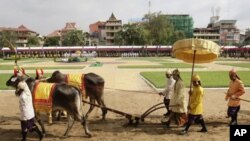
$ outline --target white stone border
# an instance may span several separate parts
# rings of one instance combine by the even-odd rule
[[[158,89],[149,81],[141,75],[141,71],[139,74],[142,79],[151,87],[156,91],[158,92],[164,89]]]

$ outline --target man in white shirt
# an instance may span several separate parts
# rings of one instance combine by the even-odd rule
[[[166,107],[167,111],[168,112],[163,115],[166,116],[170,115],[171,111],[169,107],[170,99],[172,95],[173,94],[175,81],[172,76],[172,72],[169,70],[168,70],[165,75],[166,75],[167,80],[166,81],[166,85],[164,91],[159,93],[159,94],[164,96],[164,100],[163,101]]]
[[[26,141],[26,138],[28,131],[31,132],[33,132],[34,131],[38,133],[40,141],[42,140],[43,136],[41,132],[35,123],[34,117],[35,117],[33,105],[32,99],[32,95],[30,91],[28,86],[22,76],[18,75],[20,76],[18,76],[21,80],[18,84],[17,88],[15,92],[16,96],[19,96],[19,103],[20,115],[21,125],[22,137],[22,141]]]

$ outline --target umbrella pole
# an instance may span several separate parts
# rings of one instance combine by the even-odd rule
[[[193,60],[192,69],[190,83],[190,92],[192,89],[192,80],[194,69],[195,58],[196,54],[196,50],[194,50]],[[189,94],[188,105],[189,107],[190,101],[190,96]]]
[[[192,67],[191,77],[190,84],[190,92],[192,88],[192,78],[194,70],[194,66],[196,53],[196,50],[194,50],[193,60]]]

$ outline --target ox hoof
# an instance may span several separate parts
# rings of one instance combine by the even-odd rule
[[[68,137],[69,136],[64,134],[62,137],[63,139],[64,137],[64,139]]]
[[[88,138],[91,138],[92,136],[92,134],[90,133],[86,133]]]
[[[51,125],[53,124],[52,120],[51,123],[49,120],[48,124]]]

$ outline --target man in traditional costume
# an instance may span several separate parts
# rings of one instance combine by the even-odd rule
[[[172,120],[175,120],[178,126],[183,126],[185,125],[187,120],[187,116],[186,114],[187,112],[186,97],[184,93],[184,91],[185,87],[183,82],[180,76],[180,73],[178,69],[176,69],[172,71],[173,79],[176,81],[174,87],[174,92],[171,98],[170,103],[173,107],[171,107],[172,112],[171,113],[169,117],[169,119],[166,123],[166,127],[170,127],[170,124]]]
[[[228,117],[231,117],[230,125],[237,125],[237,116],[240,109],[240,101],[239,97],[245,93],[244,85],[237,74],[235,69],[231,69],[233,70],[229,71],[229,77],[231,81],[230,80],[229,88],[226,95],[225,100],[228,101],[228,108],[227,113]]]
[[[201,85],[201,83],[199,75],[195,74],[194,76],[193,74],[192,81],[193,87],[192,91],[189,91],[190,98],[188,99],[190,100],[188,108],[189,111],[188,116],[188,121],[184,130],[182,130],[180,134],[184,135],[185,134],[187,133],[189,128],[193,122],[201,124],[202,128],[200,131],[201,132],[207,132],[207,127],[206,129],[205,123],[203,119],[202,113],[203,113],[203,102],[204,91]]]

